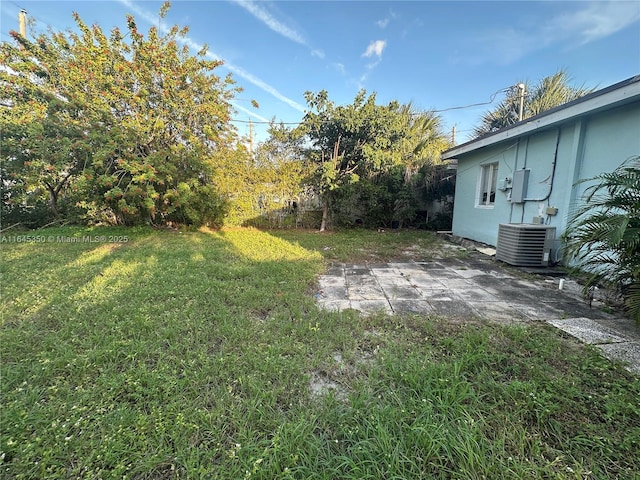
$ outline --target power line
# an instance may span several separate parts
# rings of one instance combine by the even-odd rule
[[[437,113],[455,110],[463,109],[492,104],[498,94],[508,91],[511,87],[503,88],[493,93],[488,102],[483,102],[440,109],[429,110],[411,113],[412,116],[418,116],[427,113]],[[241,123],[264,124],[273,124],[271,123],[286,125],[299,125],[304,122],[281,122],[275,121],[271,122],[234,119],[230,121]],[[467,131],[472,131],[470,130],[460,130],[460,132]]]
[[[509,88],[504,88],[497,91],[492,94],[490,98],[489,102],[484,102],[460,106],[441,109],[432,110],[430,111],[436,113],[468,108],[479,106],[488,105],[494,102],[497,95],[500,93],[508,91],[512,87],[507,87]]]

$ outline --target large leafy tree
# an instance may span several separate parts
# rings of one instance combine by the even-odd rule
[[[98,25],[88,26],[75,14],[77,32],[42,35],[33,43],[13,33],[17,44],[3,43],[0,47],[4,68],[0,73],[1,97],[6,100],[0,119],[4,133],[2,155],[6,172],[26,186],[25,191],[34,194],[44,189],[49,192],[51,208],[56,211],[60,194],[74,192],[79,204],[89,212],[108,211],[119,224],[144,220],[200,223],[211,221],[221,213],[222,202],[213,184],[217,156],[228,156],[237,137],[230,123],[231,107],[229,101],[237,90],[229,76],[222,78],[214,73],[222,62],[206,60],[206,47],[193,56],[182,41],[188,29],[151,27],[146,35],[140,34],[134,16],[127,16],[127,33],[115,28],[107,36]],[[167,2],[159,12],[163,19],[169,7]]]
[[[381,146],[386,146],[393,140],[375,129],[382,122],[382,118],[376,118],[376,113],[380,110],[375,103],[375,93],[367,97],[366,91],[359,91],[352,104],[339,106],[329,99],[327,91],[323,90],[318,93],[306,92],[305,97],[310,109],[305,115],[299,130],[306,135],[311,145],[307,153],[311,162],[317,166],[314,184],[322,198],[323,210],[320,231],[327,229],[329,209],[334,192],[346,185],[357,182],[361,176],[383,168],[383,163],[389,160],[383,156]]]
[[[4,68],[0,68],[0,96],[2,103],[0,110],[0,127],[2,131],[2,147],[0,153],[2,157],[3,189],[10,188],[11,192],[6,199],[13,204],[23,203],[28,200],[35,201],[42,196],[47,196],[52,213],[59,214],[58,199],[62,191],[90,162],[88,147],[92,122],[86,118],[82,104],[72,98],[63,96],[60,76],[57,71],[61,63],[61,52],[46,47],[44,39],[37,43],[32,43],[12,31],[16,44],[4,42],[0,45],[0,58]]]
[[[524,86],[523,119],[529,118],[545,111],[576,99],[593,91],[583,86],[576,87],[571,85],[571,79],[565,70],[559,70],[551,76],[547,76],[534,85],[529,84],[529,82],[521,82]],[[493,109],[483,114],[480,125],[474,129],[475,136],[481,136],[519,122],[520,97],[521,93],[516,87],[507,91],[506,97]]]
[[[306,137],[309,147],[306,153],[307,157],[317,168],[313,183],[322,198],[323,212],[320,230],[327,228],[328,216],[332,200],[341,189],[357,183],[361,178],[373,183],[381,175],[396,167],[405,167],[407,179],[420,167],[420,163],[437,157],[434,153],[442,138],[437,117],[428,113],[415,115],[410,106],[404,106],[394,101],[386,105],[377,105],[375,93],[369,95],[362,89],[349,105],[337,105],[329,99],[327,91],[317,93],[307,92],[305,96],[309,108],[298,131]]]
[[[573,215],[564,235],[567,255],[575,262],[577,269],[589,275],[585,287],[587,289],[601,282],[620,290],[633,317],[640,325],[640,157],[636,156],[630,158],[614,171],[581,181],[594,183],[585,190],[583,205]]]

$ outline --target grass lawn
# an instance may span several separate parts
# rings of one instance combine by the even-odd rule
[[[83,235],[128,236],[128,242],[1,243],[2,323],[0,330],[1,374],[0,477],[10,479],[130,478],[135,479],[266,479],[557,478],[631,479],[640,477],[640,380],[586,347],[545,325],[513,326],[485,325],[471,318],[467,324],[422,316],[375,316],[361,319],[355,312],[320,312],[313,301],[314,281],[329,261],[376,261],[424,256],[440,247],[431,233],[351,231],[327,234],[299,231],[264,232],[245,229],[180,233],[147,229],[99,229],[61,228],[34,232],[45,236],[81,239]]]

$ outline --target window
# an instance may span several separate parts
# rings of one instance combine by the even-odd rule
[[[498,163],[491,163],[493,164],[482,165],[481,168],[478,187],[477,201],[476,206],[483,207],[490,207],[494,205],[495,199],[498,170]]]

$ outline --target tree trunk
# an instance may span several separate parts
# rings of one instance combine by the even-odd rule
[[[323,202],[322,219],[320,228],[320,232],[324,232],[326,230],[327,226],[328,218],[329,204],[329,200],[328,195],[326,195]]]
[[[58,198],[58,192],[53,187],[46,183],[45,184],[49,193],[49,206],[51,210],[55,217],[59,217],[59,209],[57,204]]]
[[[71,174],[67,174],[55,187],[47,182],[44,182],[47,189],[49,193],[49,205],[55,217],[58,217],[60,214],[59,208],[57,203],[60,192],[64,186],[66,182],[71,178]]]

